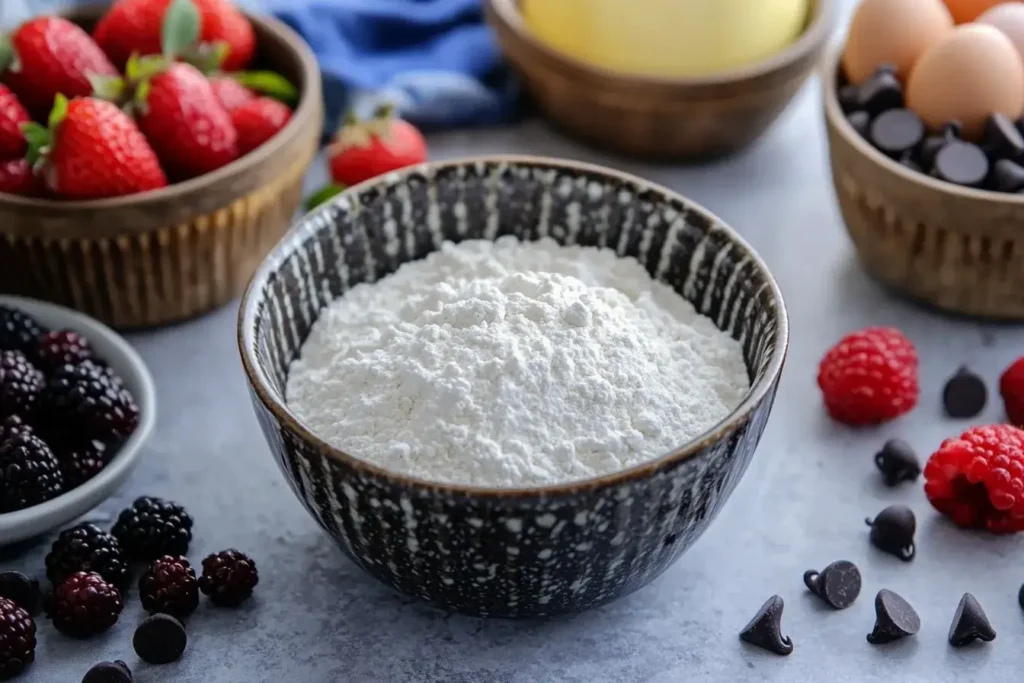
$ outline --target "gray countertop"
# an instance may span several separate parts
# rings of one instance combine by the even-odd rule
[[[942,418],[938,396],[946,376],[967,362],[994,385],[1001,370],[1024,349],[1024,329],[947,319],[906,304],[882,290],[859,268],[843,229],[830,186],[817,86],[813,82],[765,139],[743,156],[702,168],[656,167],[614,160],[565,140],[537,121],[509,130],[450,133],[430,139],[435,159],[490,152],[540,153],[608,164],[656,180],[703,203],[739,230],[767,260],[786,295],[792,323],[792,347],[776,406],[754,462],[712,528],[669,571],[638,593],[590,613],[546,621],[492,621],[448,615],[391,593],[348,562],[299,505],[275,466],[252,413],[235,345],[235,304],[196,321],[131,337],[155,374],[160,408],[157,427],[139,467],[124,487],[90,516],[107,522],[138,494],[160,495],[182,502],[196,519],[193,561],[223,547],[235,546],[255,556],[262,574],[256,598],[234,612],[203,606],[189,621],[190,646],[181,662],[158,668],[140,664],[131,649],[131,634],[142,615],[134,590],[119,625],[99,638],[79,643],[59,635],[41,618],[38,657],[24,683],[76,683],[95,660],[122,657],[137,671],[136,682],[441,683],[560,683],[710,681],[892,681],[1017,680],[1024,665],[1024,618],[1015,597],[1024,576],[1024,542],[1019,538],[998,538],[956,530],[930,510],[919,483],[894,490],[882,488],[871,457],[887,436],[903,436],[925,455],[967,424]],[[878,429],[855,431],[833,424],[824,414],[815,384],[816,364],[825,349],[847,331],[871,324],[897,324],[917,343],[922,363],[922,402],[910,416]],[[897,501],[909,503],[919,515],[919,557],[909,565],[869,547],[864,518]],[[802,588],[801,573],[844,557],[860,564],[865,592],[846,612],[828,612]],[[883,586],[895,590],[917,607],[924,625],[916,638],[885,647],[871,647],[864,640],[873,623],[872,596]],[[790,658],[778,658],[740,644],[736,633],[773,592],[787,599],[783,624],[796,645]],[[953,651],[945,637],[959,599],[965,590],[976,594],[1000,635],[990,645]],[[2,566],[41,574],[46,543],[4,552]],[[998,397],[979,421],[1002,420]]]

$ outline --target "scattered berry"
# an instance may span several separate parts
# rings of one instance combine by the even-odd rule
[[[229,607],[238,606],[248,598],[259,581],[258,572],[254,561],[241,552],[232,549],[212,554],[205,558],[202,563],[203,573],[199,580],[200,589],[217,605]]]
[[[42,185],[38,176],[34,174],[27,159],[23,158],[0,161],[0,193],[4,193],[29,197],[37,196],[41,193]]]
[[[119,590],[96,573],[79,572],[71,575],[56,588],[47,609],[54,626],[60,632],[72,637],[85,638],[103,632],[115,624],[123,608],[122,596]]]
[[[133,683],[133,677],[127,664],[119,659],[112,662],[101,662],[91,667],[82,680],[82,683]]]
[[[129,436],[138,424],[138,408],[130,393],[110,369],[91,361],[83,361],[75,365],[66,365],[52,374],[40,400],[49,420],[61,426],[65,430],[73,428],[81,431],[82,435],[106,441],[115,441]]]
[[[93,572],[99,574],[104,580],[120,589],[125,589],[130,579],[129,568],[117,539],[91,523],[83,523],[60,532],[45,559],[48,579],[55,585],[62,583],[70,575],[80,572]]]
[[[107,466],[111,451],[103,441],[91,440],[82,444],[76,445],[60,453],[58,457],[67,489],[75,488],[90,480]]]
[[[16,159],[24,156],[27,146],[25,139],[21,131],[21,125],[30,121],[31,117],[14,93],[5,85],[0,84],[0,159]]]
[[[1000,379],[1000,393],[1004,402],[1006,412],[1010,422],[1018,426],[1024,427],[1024,357],[1020,357],[1005,370]]]
[[[41,367],[47,370],[53,370],[67,364],[74,365],[86,360],[92,360],[94,356],[90,343],[83,336],[72,330],[60,330],[46,333],[41,337],[37,354],[37,358]]]
[[[0,305],[0,350],[19,350],[29,356],[35,352],[38,342],[44,331],[37,321],[32,317],[17,309]]]
[[[142,561],[151,561],[165,555],[177,556],[186,554],[192,538],[193,521],[182,506],[172,502],[153,497],[140,497],[128,508],[121,512],[112,530],[113,535],[117,537],[125,551],[131,558]]]
[[[194,571],[185,557],[164,556],[155,561],[141,578],[139,582],[139,591],[143,608],[152,613],[165,613],[180,618],[188,616],[199,606],[199,591],[198,582]]]
[[[31,615],[35,615],[40,605],[41,595],[38,580],[32,579],[17,571],[5,571],[0,574],[0,597],[8,599]]]
[[[289,107],[277,100],[267,97],[259,97],[240,106],[232,112],[231,118],[238,135],[238,145],[240,154],[247,154],[266,142],[280,131],[290,120],[292,113]]]
[[[156,614],[145,619],[136,630],[133,639],[133,646],[139,658],[150,664],[159,665],[168,664],[180,658],[187,645],[187,634],[182,623],[172,616],[165,614]]]
[[[918,361],[915,347],[901,332],[892,328],[868,328],[847,335],[826,353],[819,366],[818,384],[823,393],[827,410],[834,419],[850,425],[865,425],[878,423],[893,419],[911,410],[917,403],[919,392],[917,375]]]
[[[30,507],[54,498],[63,492],[64,484],[58,461],[46,443],[28,431],[16,433],[0,446],[0,512],[9,512]]]
[[[330,172],[334,182],[343,185],[353,185],[373,177],[405,167],[425,162],[427,154],[426,143],[422,135],[412,124],[393,116],[389,107],[382,107],[371,120],[360,122],[350,115],[327,151]]]
[[[22,415],[30,415],[35,409],[37,400],[45,385],[45,379],[42,373],[32,365],[20,350],[0,351],[0,415],[7,416],[15,414]]]
[[[1010,533],[1024,530],[1024,431],[1009,425],[994,425],[970,428],[958,438],[947,439],[929,459],[924,470],[926,495],[934,507],[960,527],[982,529],[995,533]]]
[[[0,598],[0,680],[5,680],[20,674],[35,659],[36,633],[36,625],[30,614],[7,598]]]
[[[228,113],[232,113],[242,105],[257,98],[257,94],[230,76],[221,75],[210,77],[210,85],[215,95],[222,106]]]

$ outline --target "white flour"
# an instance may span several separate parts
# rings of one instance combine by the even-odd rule
[[[723,418],[740,403],[749,386],[740,346],[667,286],[654,282],[635,259],[620,259],[610,250],[560,246],[552,240],[525,244],[511,238],[450,244],[373,285],[360,284],[323,311],[288,375],[287,404],[314,433],[340,449],[390,470],[434,481],[497,487],[540,485],[595,476],[639,464],[687,443]]]

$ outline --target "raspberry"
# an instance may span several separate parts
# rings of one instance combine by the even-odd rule
[[[180,618],[187,616],[198,608],[199,596],[198,582],[194,571],[186,558],[181,556],[165,556],[155,560],[139,581],[139,591],[143,608],[152,613],[164,613]]]
[[[128,436],[136,427],[138,420],[138,409],[133,398],[121,381],[111,370],[87,359],[75,365],[64,365],[53,374],[40,399],[50,422],[61,426],[65,432],[71,427],[79,430],[91,437],[107,441],[114,441]]]
[[[0,512],[9,512],[30,507],[54,498],[63,492],[64,484],[58,461],[46,443],[29,431],[21,431],[8,438],[0,447]]]
[[[1024,427],[1024,357],[1021,357],[1008,367],[1000,379],[1000,393],[1004,402],[1005,409],[1010,422],[1016,425]]]
[[[199,586],[203,593],[209,596],[212,602],[217,605],[231,607],[239,605],[250,596],[259,579],[258,572],[254,561],[241,552],[232,549],[210,555],[202,561],[203,573],[199,581]]]
[[[67,489],[76,488],[94,477],[108,464],[111,453],[104,442],[93,440],[84,444],[73,447],[63,453],[58,457]]]
[[[820,362],[818,380],[828,412],[836,420],[852,426],[875,424],[893,419],[909,411],[916,405],[919,395],[917,374],[918,362],[915,347],[901,332],[893,328],[868,328],[847,335],[828,351]]]
[[[122,589],[126,587],[130,578],[128,566],[117,539],[92,523],[83,523],[60,532],[45,559],[47,576],[54,585],[58,585],[75,572],[94,572],[99,574],[108,582]]]
[[[89,343],[83,336],[72,330],[50,331],[41,337],[36,354],[41,367],[51,370],[55,370],[66,364],[74,365],[86,360],[93,360],[93,352]]]
[[[71,575],[56,588],[49,602],[47,610],[55,628],[62,633],[73,637],[84,638],[103,632],[115,624],[123,608],[122,596],[119,590],[96,573],[77,572]]]
[[[1024,431],[1009,425],[994,425],[970,428],[958,438],[947,439],[929,459],[924,470],[926,495],[934,507],[962,528],[986,529],[994,533],[1010,533],[1024,530]]]
[[[35,319],[19,310],[5,306],[0,306],[0,350],[18,350],[28,355],[34,353],[39,339],[45,333],[43,329]]]
[[[11,678],[21,673],[35,659],[36,635],[36,625],[31,616],[23,609],[7,598],[0,598],[0,680]]]
[[[193,520],[179,504],[153,497],[140,497],[128,508],[121,512],[112,530],[129,556],[136,560],[151,561],[165,555],[184,555],[187,551],[192,535]]]
[[[42,373],[32,365],[21,351],[11,350],[0,352],[0,415],[29,415],[34,410],[38,397],[45,385],[45,379]]]

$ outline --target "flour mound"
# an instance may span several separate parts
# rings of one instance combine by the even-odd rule
[[[313,432],[340,449],[391,470],[435,481],[498,487],[540,485],[591,477],[636,465],[685,444],[723,418],[740,403],[749,385],[739,346],[667,287],[653,281],[634,259],[627,267],[608,250],[559,248],[555,245],[501,241],[451,245],[373,285],[359,285],[323,311],[290,372],[287,387],[288,405]],[[620,289],[598,284],[601,279],[622,281]],[[658,302],[671,300],[673,311]]]

